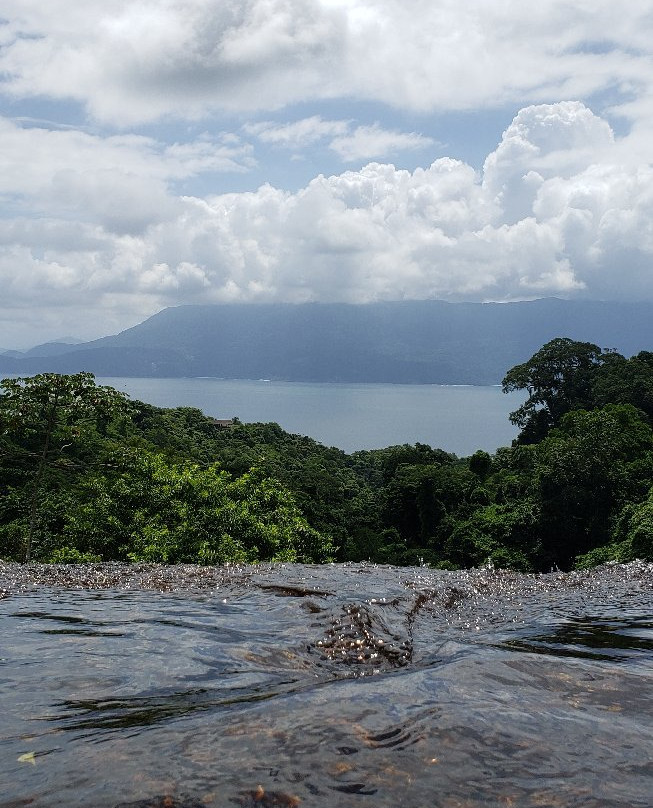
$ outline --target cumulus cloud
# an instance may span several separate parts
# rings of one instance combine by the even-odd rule
[[[653,255],[650,221],[653,171],[650,167],[616,163],[611,159],[619,153],[609,126],[578,101],[531,107],[520,111],[479,174],[462,162],[444,158],[412,172],[377,163],[335,176],[317,178],[293,195],[267,186],[252,194],[235,194],[188,201],[185,214],[167,234],[181,255],[196,256],[198,265],[206,267],[208,283],[203,300],[369,300],[434,297],[506,300],[550,294],[567,295],[583,291],[592,296],[651,297],[650,277],[639,269],[614,273],[618,252],[628,250],[627,265],[644,267]]]
[[[173,181],[209,161],[202,144],[170,149],[143,137],[96,138],[78,133],[23,130],[5,121],[0,136],[2,194],[19,200],[14,216],[5,216],[0,225],[0,282],[4,307],[40,309],[49,328],[57,306],[75,305],[90,324],[101,319],[104,333],[114,322],[124,327],[169,304],[232,301],[366,301],[409,298],[508,300],[551,295],[584,295],[597,298],[652,298],[651,267],[653,256],[653,166],[622,160],[624,148],[605,122],[579,101],[526,107],[518,113],[480,173],[461,161],[443,158],[413,172],[378,162],[333,176],[319,176],[294,193],[263,184],[257,191],[204,196],[175,196]],[[32,154],[43,166],[11,171],[15,156]],[[63,317],[60,333],[71,333],[70,322]]]
[[[188,302],[280,300],[369,300],[429,297],[508,300],[550,294],[632,298],[652,298],[653,210],[653,89],[650,0],[629,0],[627,13],[612,0],[585,3],[467,0],[115,0],[47,0],[4,0],[0,25],[0,94],[18,117],[0,119],[0,346],[16,344],[18,333],[34,333],[37,320],[44,337],[71,332],[73,311],[80,336],[93,336],[130,325],[166,305]],[[443,158],[430,163],[437,144],[427,135],[440,112],[507,109],[519,111],[478,172],[464,162]],[[247,193],[207,194],[218,173],[250,176],[264,154],[275,154],[275,176],[283,176],[284,151],[301,152],[306,173],[292,192],[266,185]],[[424,165],[407,172],[387,163],[409,152]],[[333,171],[337,158],[356,170],[308,179],[310,171]],[[75,127],[63,111],[73,109],[86,127]],[[250,111],[263,121],[247,124]],[[255,187],[245,177],[239,187]]]
[[[510,222],[517,221],[531,205],[545,180],[555,177],[566,179],[577,175],[594,162],[603,160],[603,151],[607,156],[614,143],[613,131],[606,122],[595,115],[584,105],[578,102],[562,102],[557,104],[533,106],[521,110],[504,133],[498,148],[487,157],[484,166],[484,189],[495,196],[502,209],[504,220]]]
[[[17,97],[40,96],[77,99],[98,119],[121,127],[166,116],[204,116],[211,110],[275,110],[299,101],[340,98],[366,99],[412,110],[462,109],[583,97],[612,87],[622,93],[625,114],[644,114],[631,105],[642,101],[651,112],[650,7],[648,0],[629,0],[627,14],[611,0],[572,4],[549,0],[534,5],[515,0],[492,4],[482,0],[401,0],[117,0],[87,0],[82,4],[56,0],[4,0],[0,65],[5,91]]]

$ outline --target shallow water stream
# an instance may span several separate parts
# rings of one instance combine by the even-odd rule
[[[653,804],[653,565],[637,563],[582,573],[529,576],[488,570],[455,573],[365,565],[263,565],[256,567],[207,568],[109,564],[84,567],[0,564],[0,808],[27,806],[197,808],[201,806],[348,806],[517,807],[648,808]]]

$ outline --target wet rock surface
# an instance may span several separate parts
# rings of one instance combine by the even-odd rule
[[[419,568],[380,567],[364,564],[315,566],[279,565],[212,567],[111,564],[81,565],[0,564],[1,666],[3,709],[0,750],[9,785],[0,799],[1,808],[18,805],[117,808],[188,808],[230,806],[300,806],[382,808],[397,806],[589,806],[595,808],[650,808],[653,769],[642,749],[653,748],[653,565],[636,562],[584,572],[528,575],[484,569],[451,573]]]
[[[136,564],[114,562],[91,564],[25,564],[0,562],[0,592],[4,592],[5,597],[11,592],[23,591],[35,587],[56,587],[68,589],[122,589],[150,590],[160,592],[183,591],[191,592],[215,589],[232,580],[237,580],[243,583],[253,574],[254,568],[232,566],[219,567],[188,565]]]
[[[182,797],[175,798],[169,795],[162,795],[132,802],[118,804],[114,808],[205,808],[205,803],[199,802],[195,800]]]

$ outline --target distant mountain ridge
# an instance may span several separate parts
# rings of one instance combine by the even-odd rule
[[[317,382],[367,382],[461,384],[498,384],[510,367],[527,359],[548,340],[560,336],[594,343],[630,356],[642,350],[653,350],[653,302],[624,303],[547,299],[510,303],[452,303],[440,301],[408,301],[365,304],[253,304],[191,305],[167,308],[134,327],[115,335],[80,344],[46,343],[19,356],[0,355],[0,372],[10,374],[92,371],[99,376],[187,377],[202,376]]]

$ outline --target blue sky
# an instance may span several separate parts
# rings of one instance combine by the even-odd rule
[[[0,347],[19,347],[67,335],[89,338],[123,330],[165,307],[184,303],[424,299],[509,301],[550,295],[602,299],[652,299],[653,238],[653,9],[648,1],[619,6],[611,0],[542,0],[535,5],[511,0],[210,0],[39,0],[4,0],[0,28]]]

